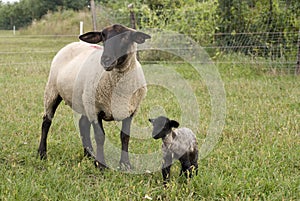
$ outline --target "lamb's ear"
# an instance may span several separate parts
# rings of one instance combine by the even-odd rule
[[[178,122],[174,120],[170,120],[170,126],[176,128],[178,128],[179,127],[179,123]]]
[[[79,39],[85,42],[92,43],[92,44],[96,44],[102,41],[102,36],[101,32],[88,32],[84,34],[79,36]]]
[[[150,39],[151,37],[151,36],[142,32],[136,31],[137,32],[133,32],[131,36],[132,40],[137,43],[140,44],[144,43],[146,39]]]

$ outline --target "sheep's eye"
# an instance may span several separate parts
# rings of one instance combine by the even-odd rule
[[[101,34],[103,39],[104,40],[106,36],[106,34],[102,32]]]

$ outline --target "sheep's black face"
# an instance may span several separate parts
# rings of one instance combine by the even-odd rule
[[[118,29],[106,29],[102,31],[104,50],[103,54],[101,58],[101,63],[104,68],[108,71],[113,69],[114,67],[121,66],[124,64],[127,59],[129,55],[134,50],[132,46],[133,46],[133,41],[130,40],[131,31],[129,31],[124,28],[124,30]]]
[[[161,116],[160,117],[153,119],[149,119],[153,126],[152,137],[155,139],[163,138],[167,136],[166,135],[170,133],[172,129],[172,127],[177,128],[179,125],[179,123],[173,120],[169,120],[167,117]]]
[[[140,44],[145,42],[145,40],[150,38],[150,36],[144,33],[140,32],[134,30],[121,25],[116,24],[112,26],[107,27],[100,32],[91,32],[84,34],[79,37],[82,40],[86,42],[93,43],[103,42],[104,50],[101,59],[101,64],[105,70],[109,71],[115,68],[122,68],[124,63],[126,63],[127,59],[131,54],[135,54],[136,49],[134,45],[135,42]]]

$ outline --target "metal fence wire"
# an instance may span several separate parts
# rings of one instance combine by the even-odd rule
[[[272,0],[260,7],[259,14],[255,13],[254,6],[254,1],[239,4],[235,7],[233,1],[219,1],[218,6],[214,5],[216,1],[203,1],[200,8],[194,5],[188,6],[183,9],[169,9],[165,8],[153,10],[143,7],[126,7],[116,10],[106,8],[100,4],[96,5],[97,20],[102,19],[98,27],[114,23],[120,23],[129,26],[133,26],[139,29],[152,28],[164,30],[165,29],[184,34],[196,41],[200,45],[205,48],[211,57],[221,54],[235,54],[244,55],[249,58],[253,65],[258,63],[263,64],[272,70],[277,69],[288,73],[295,74],[299,73],[300,37],[300,31],[295,24],[295,18],[299,21],[300,11],[299,9],[290,9],[296,5],[286,3],[282,13],[276,13],[276,6],[284,5],[278,0]],[[217,8],[211,13],[206,12],[207,6]],[[222,13],[218,13],[217,6],[222,8]],[[222,60],[214,60],[217,62],[222,62]],[[245,62],[245,60],[235,62]],[[295,13],[290,13],[291,10]],[[297,16],[293,18],[290,16]]]

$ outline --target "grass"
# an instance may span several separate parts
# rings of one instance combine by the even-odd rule
[[[232,64],[230,61],[236,61],[240,56],[230,56],[228,62],[220,63],[218,67],[226,89],[226,123],[220,141],[210,155],[199,161],[199,175],[188,181],[178,176],[180,168],[177,161],[172,169],[171,183],[168,189],[162,188],[162,178],[159,171],[141,174],[133,174],[110,170],[100,172],[94,168],[92,161],[84,158],[78,131],[74,125],[73,112],[62,103],[57,111],[49,134],[48,145],[48,160],[42,161],[36,158],[43,112],[43,92],[48,75],[51,59],[60,48],[69,42],[78,40],[74,37],[9,37],[0,35],[0,108],[0,134],[0,200],[141,200],[148,196],[156,200],[298,200],[300,196],[300,78],[290,75],[276,75],[260,69],[247,62],[242,63],[236,62]],[[173,118],[180,118],[182,109],[170,90],[158,86],[149,86],[149,92],[135,120],[136,125],[149,126],[147,118],[158,114],[163,111]],[[196,97],[200,114],[198,127],[194,130],[201,145],[204,139],[210,120],[210,98],[202,79],[187,65],[172,65],[174,69],[186,80]],[[135,153],[149,153],[160,150],[160,142],[149,138],[150,130],[144,133],[147,139],[132,138],[129,149]],[[119,147],[120,142],[116,124],[105,123],[108,141]],[[118,159],[120,153],[116,153]]]
[[[20,29],[19,33],[23,35],[58,35],[56,36],[63,35],[74,35],[79,34],[80,30],[80,21],[84,22],[83,23],[84,32],[87,32],[93,30],[93,26],[91,18],[91,14],[89,10],[74,11],[72,10],[60,10],[62,11],[52,13],[52,11],[43,16],[41,20],[37,21],[33,21],[33,23],[28,27]],[[98,15],[96,25],[97,29],[100,30],[104,27],[110,25],[114,20],[108,18],[108,13],[103,10],[97,10]]]
[[[70,10],[62,10],[64,11],[56,12],[54,13],[50,12],[44,16],[41,20],[37,21],[35,21],[31,24],[29,28],[25,28],[20,30],[21,35],[22,34],[37,35],[46,35],[50,34],[59,35],[74,35],[74,33],[78,33],[79,35],[79,23],[80,21],[84,22],[84,26],[87,31],[91,30],[92,26],[90,18],[90,13],[87,11],[83,11],[77,12]]]

